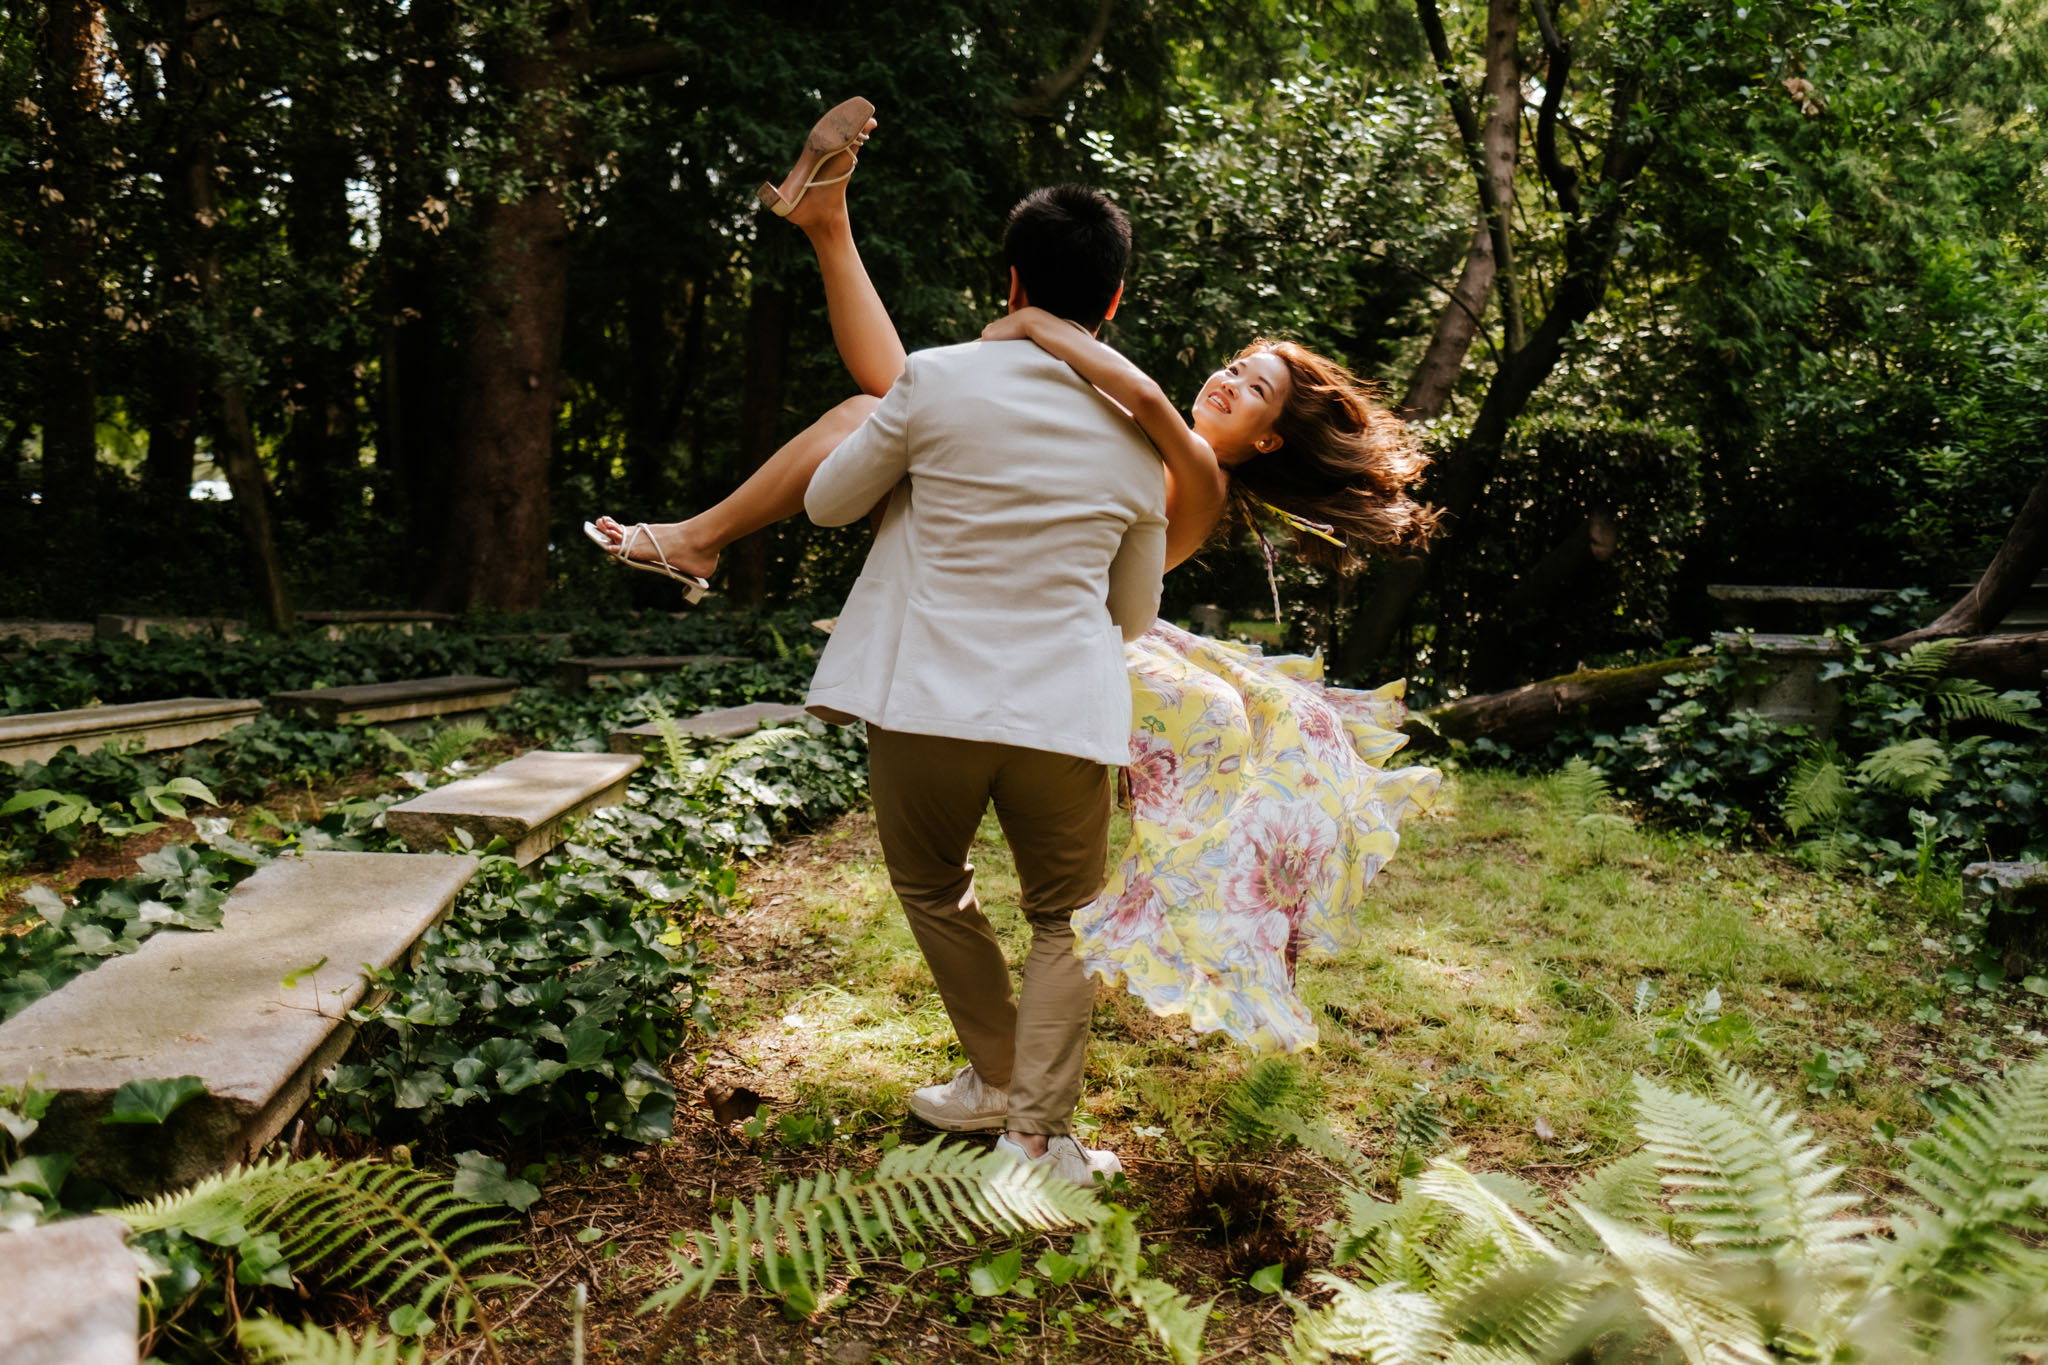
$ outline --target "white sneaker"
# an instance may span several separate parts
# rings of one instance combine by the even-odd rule
[[[961,1068],[948,1083],[918,1088],[907,1103],[911,1113],[929,1126],[945,1131],[958,1132],[999,1130],[1005,1127],[1008,1113],[1008,1091],[986,1085],[971,1066]]]
[[[1083,1186],[1092,1185],[1095,1176],[1109,1177],[1122,1171],[1120,1159],[1110,1151],[1085,1147],[1070,1135],[1056,1135],[1048,1137],[1046,1153],[1040,1157],[1031,1157],[1020,1143],[1013,1141],[1006,1132],[995,1144],[996,1151],[1015,1160],[1035,1165],[1049,1165],[1051,1174],[1068,1182]]]

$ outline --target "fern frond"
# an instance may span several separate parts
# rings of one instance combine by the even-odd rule
[[[2004,1293],[2048,1294],[2048,1259],[2037,1242],[2048,1226],[2040,1212],[2048,1197],[2048,1062],[2032,1061],[1976,1092],[1957,1091],[1938,1125],[1911,1146],[1903,1179],[1917,1198],[1898,1201],[1897,1240],[1883,1279],[1899,1289],[1950,1298],[1996,1299]]]
[[[1266,1110],[1266,1116],[1276,1134],[1293,1140],[1298,1146],[1323,1158],[1355,1181],[1362,1182],[1370,1178],[1371,1164],[1358,1148],[1344,1140],[1325,1124],[1306,1118],[1290,1109]]]
[[[1594,1253],[1601,1245],[1597,1233],[1571,1211],[1573,1205],[1582,1204],[1618,1221],[1636,1224],[1657,1220],[1663,1212],[1656,1202],[1662,1188],[1654,1155],[1644,1150],[1606,1162],[1587,1172],[1565,1191],[1560,1205],[1537,1222],[1561,1249],[1577,1254]]]
[[[237,1340],[256,1365],[417,1365],[424,1359],[424,1346],[419,1344],[408,1347],[377,1335],[359,1344],[343,1332],[330,1333],[313,1326],[292,1326],[266,1314],[242,1319],[237,1326]]]
[[[1831,743],[1815,744],[1799,761],[1787,782],[1780,809],[1781,817],[1794,836],[1800,834],[1810,826],[1835,824],[1846,811],[1851,795],[1839,749]]]
[[[1737,1069],[1715,1060],[1716,1096],[1712,1099],[1670,1090],[1639,1076],[1635,1082],[1639,1103],[1638,1132],[1655,1158],[1662,1184],[1679,1223],[1697,1246],[1798,1260],[1817,1269],[1838,1266],[1870,1224],[1840,1217],[1856,1200],[1827,1193],[1840,1169],[1822,1166],[1825,1151],[1774,1091]]]
[[[705,1295],[722,1278],[734,1276],[743,1295],[757,1286],[778,1295],[799,1285],[821,1294],[836,1254],[851,1267],[885,1247],[918,1240],[927,1227],[967,1243],[978,1233],[1008,1234],[1099,1224],[1108,1212],[1092,1192],[1048,1176],[1043,1168],[1013,1161],[997,1153],[950,1145],[937,1138],[922,1146],[889,1150],[872,1172],[830,1171],[780,1186],[773,1195],[757,1195],[750,1209],[735,1203],[729,1215],[714,1220],[710,1233],[692,1236],[694,1257],[672,1253],[673,1281],[642,1304],[642,1313]]]
[[[1610,798],[1611,790],[1606,774],[1582,756],[1574,756],[1561,767],[1553,780],[1560,804],[1570,816],[1581,818],[1598,812]]]
[[[644,708],[657,729],[670,775],[680,782],[685,772],[688,756],[685,744],[672,712],[658,697],[649,696],[644,701]]]
[[[1446,1206],[1465,1224],[1471,1233],[1499,1250],[1502,1261],[1513,1264],[1558,1257],[1558,1249],[1527,1217],[1457,1161],[1440,1158],[1431,1162],[1427,1170],[1414,1183],[1417,1192]]]
[[[1183,1151],[1196,1163],[1214,1162],[1218,1153],[1217,1144],[1205,1135],[1200,1123],[1167,1082],[1150,1073],[1139,1076],[1138,1087],[1141,1094],[1161,1117]]]
[[[414,749],[415,758],[430,771],[443,770],[481,745],[497,738],[497,733],[479,719],[471,719],[441,729],[425,742]]]
[[[1199,1305],[1164,1281],[1140,1276],[1126,1284],[1122,1291],[1143,1313],[1150,1331],[1178,1365],[1197,1365],[1201,1357],[1201,1340],[1214,1304],[1213,1298]]]
[[[1574,1359],[1570,1342],[1599,1334],[1582,1321],[1595,1291],[1605,1285],[1589,1264],[1577,1258],[1543,1259],[1499,1268],[1462,1294],[1450,1307],[1445,1318],[1462,1348],[1486,1352],[1503,1361],[1553,1361]]]
[[[1290,1301],[1297,1317],[1284,1357],[1294,1365],[1320,1365],[1338,1356],[1355,1357],[1371,1365],[1438,1365],[1453,1341],[1441,1307],[1428,1295],[1411,1291],[1399,1284],[1383,1284],[1368,1290],[1327,1272],[1319,1272],[1311,1278],[1335,1295],[1323,1309],[1312,1310],[1299,1300]]]
[[[1981,720],[2031,732],[2040,732],[2045,727],[2031,713],[2032,694],[2020,691],[1995,694],[1987,684],[1971,679],[1942,678],[1927,686],[1926,696],[1933,701],[1946,720],[1966,719]]]
[[[1946,672],[1961,641],[1955,637],[1921,641],[1911,646],[1893,664],[1889,672],[1909,679],[1933,679]]]
[[[487,1240],[508,1221],[491,1215],[486,1207],[457,1198],[447,1177],[368,1160],[339,1165],[317,1156],[299,1162],[275,1159],[213,1175],[184,1190],[114,1212],[136,1232],[177,1228],[206,1241],[238,1241],[242,1231],[274,1233],[287,1260],[386,1302],[408,1293],[422,1313],[446,1304],[459,1331],[474,1314],[488,1341],[495,1335],[478,1298],[483,1290],[530,1284],[519,1276],[474,1273],[483,1259],[525,1248]]]
[[[1861,779],[1917,799],[1925,799],[1947,783],[1952,775],[1944,748],[1933,738],[1923,736],[1894,743],[1871,753],[1858,764],[1857,775]]]
[[[1234,1145],[1270,1142],[1278,1135],[1277,1118],[1282,1112],[1305,1118],[1305,1106],[1311,1101],[1306,1072],[1300,1063],[1289,1057],[1267,1057],[1257,1060],[1226,1093],[1221,1102],[1228,1139]]]
[[[1632,1291],[1646,1313],[1666,1332],[1689,1365],[1773,1365],[1775,1360],[1762,1331],[1741,1302],[1719,1292],[1710,1264],[1665,1239],[1634,1229],[1581,1204],[1572,1210],[1598,1234],[1609,1255],[1609,1267]]]

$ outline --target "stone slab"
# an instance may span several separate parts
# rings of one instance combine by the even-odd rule
[[[1713,643],[1737,653],[1750,653],[1762,657],[1786,659],[1843,659],[1848,657],[1849,650],[1841,640],[1824,636],[1785,634],[1717,632],[1712,635]]]
[[[519,865],[530,863],[560,843],[570,824],[599,808],[624,802],[628,777],[645,761],[638,754],[531,751],[474,777],[461,779],[390,808],[385,815],[386,828],[415,850],[443,849],[454,830],[465,830],[480,845],[502,836]]]
[[[317,1078],[339,1058],[354,1034],[344,1017],[365,995],[364,964],[385,968],[405,958],[420,935],[443,916],[478,864],[472,857],[313,851],[260,869],[229,896],[220,929],[208,932],[162,931],[129,955],[112,958],[0,1025],[0,1085],[19,1085],[32,1076],[58,1095],[30,1145],[39,1150],[74,1152],[81,1171],[137,1196],[181,1186],[223,1166],[252,1158],[308,1099]],[[116,1089],[130,1080],[198,1076],[206,1089],[160,1125],[102,1125]]]
[[[44,762],[67,746],[84,753],[114,744],[146,752],[182,747],[212,739],[256,718],[262,704],[253,700],[210,698],[182,698],[166,700],[0,717],[0,762],[17,765],[30,761]]]
[[[2048,909],[2048,864],[2018,861],[1974,863],[1965,867],[1962,874],[1965,896],[2016,909]]]
[[[18,619],[14,620],[0,620],[0,640],[19,640],[32,644],[56,640],[85,640],[93,638],[96,626],[91,622],[72,622]]]
[[[126,1226],[116,1219],[98,1216],[68,1220],[12,1232],[0,1232],[0,1308],[0,1360],[10,1365],[137,1365],[140,1354],[138,1322],[140,1294],[139,1270],[125,1243]]]
[[[145,641],[155,636],[207,636],[224,640],[239,640],[245,631],[245,623],[239,619],[215,617],[169,617],[117,614],[101,614],[95,621],[95,636],[100,639],[129,639]]]
[[[740,656],[713,654],[654,656],[573,656],[559,660],[556,674],[562,686],[570,690],[585,690],[597,681],[624,673],[648,673],[671,672],[699,666],[745,662]]]
[[[314,611],[297,613],[300,625],[318,628],[325,639],[338,641],[363,631],[390,631],[411,636],[417,631],[430,631],[438,625],[451,625],[460,619],[455,614],[429,611],[394,610],[390,611]]]
[[[711,711],[678,721],[675,728],[683,735],[704,738],[738,738],[752,733],[766,725],[783,725],[804,720],[807,714],[803,707],[789,704],[753,703],[742,706]],[[663,743],[658,725],[648,724],[610,733],[609,747],[613,753],[659,754]]]
[[[324,724],[381,723],[467,714],[508,704],[516,695],[519,686],[515,681],[472,675],[455,675],[431,678],[275,693],[265,703],[274,712],[302,715]]]
[[[1828,586],[1709,584],[1706,590],[1711,599],[1726,602],[1762,602],[1825,606],[1875,605],[1892,597],[1895,590]]]

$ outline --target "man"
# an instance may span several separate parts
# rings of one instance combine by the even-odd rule
[[[1126,758],[1132,712],[1121,645],[1145,631],[1157,613],[1166,540],[1161,460],[1133,423],[1069,368],[1027,341],[964,344],[915,353],[874,414],[815,471],[805,509],[819,525],[847,525],[887,499],[872,549],[815,674],[808,704],[829,719],[869,723],[871,797],[892,882],[970,1063],[948,1083],[916,1091],[910,1108],[923,1121],[950,1131],[1005,1129],[996,1147],[1078,1183],[1121,1169],[1113,1153],[1084,1149],[1072,1133],[1095,991],[1074,951],[1070,914],[1099,894],[1105,878],[1112,767]],[[1100,193],[1076,185],[1037,190],[1013,210],[1004,237],[1012,310],[1034,305],[1094,330],[1115,313],[1131,237],[1124,215]],[[1016,860],[1032,942],[1016,994],[999,944],[975,897],[968,848],[991,800]]]

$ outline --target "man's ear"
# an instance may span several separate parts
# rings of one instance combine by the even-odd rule
[[[1108,306],[1104,316],[1104,322],[1114,319],[1124,291],[1124,285],[1120,283]]]
[[[1020,281],[1016,268],[1012,265],[1009,272],[1009,282],[1008,305],[1009,311],[1014,312],[1030,306],[1029,300]]]

